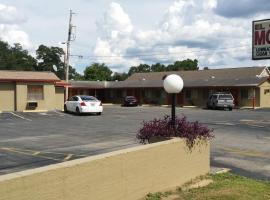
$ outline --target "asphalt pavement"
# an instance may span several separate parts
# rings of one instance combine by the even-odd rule
[[[140,145],[135,137],[144,120],[150,120],[170,114],[170,108],[162,107],[136,107],[128,108],[117,106],[104,106],[104,111],[101,116],[89,115],[78,116],[64,113],[58,111],[45,113],[31,113],[9,112],[0,114],[0,175],[61,162],[135,146]],[[270,110],[235,110],[231,111],[177,108],[176,115],[184,115],[191,121],[199,121],[214,129],[215,138],[211,141],[211,165],[218,167],[229,167],[236,173],[250,177],[270,180]]]

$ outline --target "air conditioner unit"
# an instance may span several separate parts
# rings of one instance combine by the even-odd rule
[[[27,104],[27,109],[36,109],[37,106],[38,108],[38,102],[34,101],[28,101]]]

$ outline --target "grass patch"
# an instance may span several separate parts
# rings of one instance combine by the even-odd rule
[[[145,199],[148,200],[163,200],[169,199],[170,195],[173,195],[175,200],[270,200],[270,182],[264,181],[255,180],[240,176],[230,173],[225,173],[223,174],[219,174],[207,176],[207,178],[212,178],[214,182],[205,187],[194,189],[186,190],[184,191],[180,189],[176,191],[168,193],[162,193],[148,194]]]

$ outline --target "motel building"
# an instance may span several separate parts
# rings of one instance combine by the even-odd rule
[[[103,102],[106,103],[122,104],[124,96],[135,96],[141,104],[166,105],[170,104],[170,96],[163,90],[163,81],[162,79],[165,75],[176,74],[180,75],[184,81],[184,88],[182,92],[177,95],[177,106],[193,106],[204,107],[210,94],[214,92],[230,92],[234,97],[236,107],[261,107],[270,107],[270,67],[245,67],[243,68],[236,68],[216,69],[192,71],[159,72],[145,73],[136,73],[131,76],[125,81],[71,81],[69,88],[69,96],[78,95],[90,95],[95,96]]]
[[[64,101],[65,87],[67,84],[59,79],[54,73],[50,72],[11,71],[6,70],[0,70],[0,111],[34,111],[61,110],[63,109]]]
[[[163,76],[171,74],[178,74],[184,79],[184,88],[182,92],[177,95],[177,106],[193,106],[204,107],[210,94],[214,92],[231,92],[235,100],[236,107],[254,107],[270,107],[270,67],[247,67],[245,68],[233,68],[190,71],[162,72],[144,73],[136,73],[131,76],[125,81],[72,81],[68,84],[60,79],[52,72],[9,71],[4,70],[0,71],[0,111],[36,111],[63,110],[65,95],[65,88],[69,86],[69,97],[75,95],[88,95],[95,96],[104,103],[110,103],[121,104],[126,96],[134,96],[139,100],[140,104],[165,105],[171,104],[171,97],[163,90]]]

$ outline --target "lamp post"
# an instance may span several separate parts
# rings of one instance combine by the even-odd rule
[[[183,80],[180,76],[175,74],[172,74],[165,77],[164,76],[163,82],[163,86],[166,92],[170,94],[172,94],[172,98],[171,115],[171,123],[174,128],[175,126],[175,110],[176,98],[176,94],[181,92],[184,86],[184,84]]]

